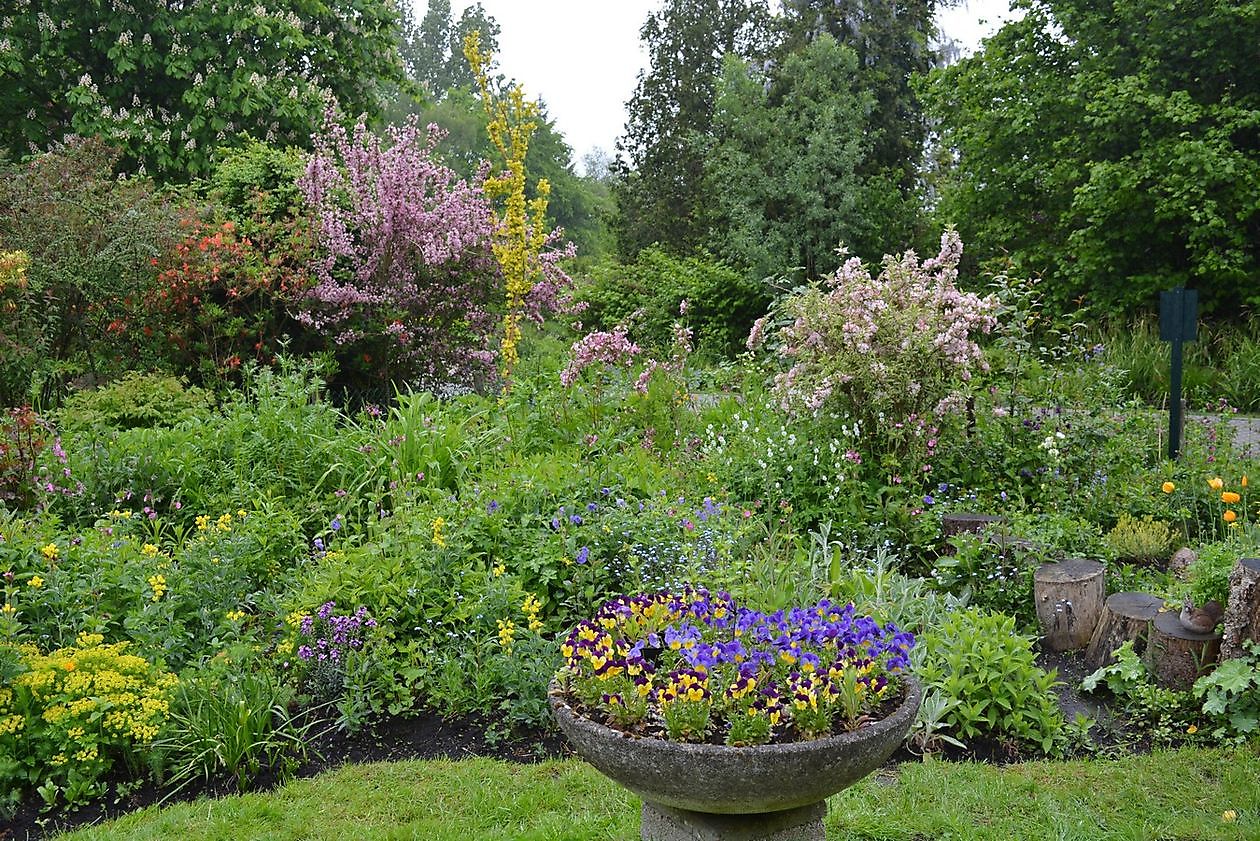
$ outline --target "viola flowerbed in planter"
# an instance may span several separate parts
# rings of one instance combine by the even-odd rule
[[[814,605],[765,613],[738,606],[729,594],[688,588],[679,594],[646,594],[613,599],[571,632],[561,648],[566,660],[548,695],[554,717],[580,754],[601,771],[644,799],[642,830],[644,839],[703,838],[822,838],[823,800],[879,767],[903,741],[921,701],[919,686],[907,672],[913,635],[856,614],[854,607],[823,600]]]

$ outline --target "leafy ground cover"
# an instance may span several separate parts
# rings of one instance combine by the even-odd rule
[[[1260,798],[1253,783],[1260,772],[1260,754],[1253,750],[1184,749],[1103,761],[1035,762],[1005,767],[973,763],[908,763],[890,767],[830,800],[827,837],[875,841],[911,841],[915,839],[1152,839],[1248,839],[1260,832]],[[295,781],[274,792],[138,812],[105,826],[85,829],[63,836],[68,841],[121,841],[178,837],[188,839],[292,839],[332,837],[458,839],[637,839],[637,800],[577,760],[521,765],[477,759],[458,762],[411,762],[349,766],[316,779]]]

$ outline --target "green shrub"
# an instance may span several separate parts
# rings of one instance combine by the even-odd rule
[[[300,150],[289,148],[283,149],[251,139],[242,146],[224,151],[210,175],[199,184],[209,199],[224,210],[227,216],[243,227],[246,234],[254,238],[274,232],[273,225],[292,223],[304,204],[296,182],[305,170],[306,156]]]
[[[1178,536],[1169,525],[1148,515],[1139,519],[1123,513],[1113,528],[1104,538],[1113,557],[1119,562],[1155,566],[1167,561],[1178,540]]]
[[[1007,738],[1051,752],[1064,726],[1064,719],[1052,689],[1057,682],[1055,672],[1046,672],[1036,665],[1030,639],[1017,634],[1013,618],[969,608],[951,615],[939,628],[924,635],[925,656],[918,672],[927,689],[939,691],[946,699],[958,702],[944,713],[944,720],[955,736],[965,740],[981,736]]]
[[[1032,574],[1042,559],[1037,553],[1009,539],[1008,534],[959,534],[949,540],[954,548],[953,554],[942,554],[934,561],[930,577],[933,585],[940,591],[956,595],[969,605],[1014,617],[1021,628],[1034,627],[1036,620],[1032,594]]]
[[[1126,641],[1113,654],[1114,662],[1097,670],[1082,681],[1081,688],[1087,692],[1096,691],[1100,685],[1105,685],[1123,707],[1125,715],[1134,723],[1143,728],[1155,744],[1166,745],[1185,741],[1197,731],[1201,714],[1190,692],[1163,687],[1153,682],[1145,665],[1139,658],[1131,641]]]
[[[673,341],[672,324],[680,318],[680,304],[686,300],[688,307],[681,317],[682,324],[693,329],[698,349],[721,356],[732,356],[742,351],[754,320],[764,312],[770,301],[767,288],[748,280],[733,269],[706,255],[683,258],[674,257],[657,248],[641,251],[634,264],[607,263],[594,268],[589,279],[581,285],[576,297],[589,306],[583,320],[605,329],[624,324],[630,327],[631,338],[654,350],[667,350]]]
[[[1,521],[0,571],[13,573],[11,602],[20,637],[53,647],[70,645],[78,634],[86,632],[129,639],[137,652],[175,669],[196,661],[211,646],[238,638],[240,626],[227,617],[235,611],[272,612],[288,573],[306,554],[305,539],[291,511],[260,506],[251,512],[227,511],[196,515],[193,526],[185,531],[163,521],[117,511],[82,532],[66,534],[46,519]]]
[[[176,377],[164,374],[149,374],[132,371],[97,389],[76,392],[67,399],[58,415],[59,425],[66,430],[83,430],[97,428],[130,429],[141,428],[172,427],[192,418],[201,417],[211,408],[211,396],[201,388],[191,387]]]
[[[135,366],[149,366],[158,359],[160,338],[138,329],[145,296],[154,288],[156,275],[151,261],[164,254],[178,235],[177,211],[170,195],[158,193],[149,179],[114,177],[119,154],[99,140],[74,139],[20,163],[0,162],[0,243],[29,254],[26,282],[6,292],[0,310],[0,407],[30,402],[40,408],[55,405],[72,379],[81,374],[100,376]]]

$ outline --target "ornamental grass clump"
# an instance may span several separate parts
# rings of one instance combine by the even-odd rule
[[[764,613],[739,606],[729,594],[687,587],[680,594],[665,592],[618,597],[605,603],[593,617],[576,625],[560,649],[565,661],[557,677],[560,686],[585,714],[628,732],[686,742],[721,742],[735,746],[814,739],[860,728],[900,699],[900,677],[908,668],[913,635],[856,613],[852,604],[842,606],[825,599],[814,605]]]

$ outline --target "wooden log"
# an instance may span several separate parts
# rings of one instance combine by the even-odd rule
[[[1107,597],[1102,613],[1086,650],[1085,661],[1089,668],[1095,670],[1114,662],[1113,652],[1126,641],[1133,641],[1135,652],[1140,656],[1145,651],[1150,623],[1164,605],[1164,600],[1152,595],[1138,592],[1119,592]]]
[[[1171,688],[1180,689],[1189,689],[1197,678],[1212,670],[1217,660],[1222,635],[1215,633],[1202,634],[1187,630],[1181,623],[1178,613],[1170,610],[1158,613],[1151,625],[1150,635],[1144,659],[1153,677],[1160,683]]]
[[[1222,660],[1239,657],[1245,654],[1244,644],[1247,640],[1260,642],[1260,558],[1240,558],[1235,565],[1229,579],[1229,595],[1223,619],[1224,629],[1220,655]]]
[[[998,516],[982,514],[971,512],[959,512],[943,515],[941,525],[942,535],[945,539],[963,533],[979,533],[989,526],[1004,522],[1003,518]]]
[[[1062,651],[1087,647],[1103,609],[1105,593],[1104,565],[1096,561],[1076,558],[1041,565],[1034,574],[1034,594],[1037,616],[1045,637],[1045,644],[1051,651]]]

